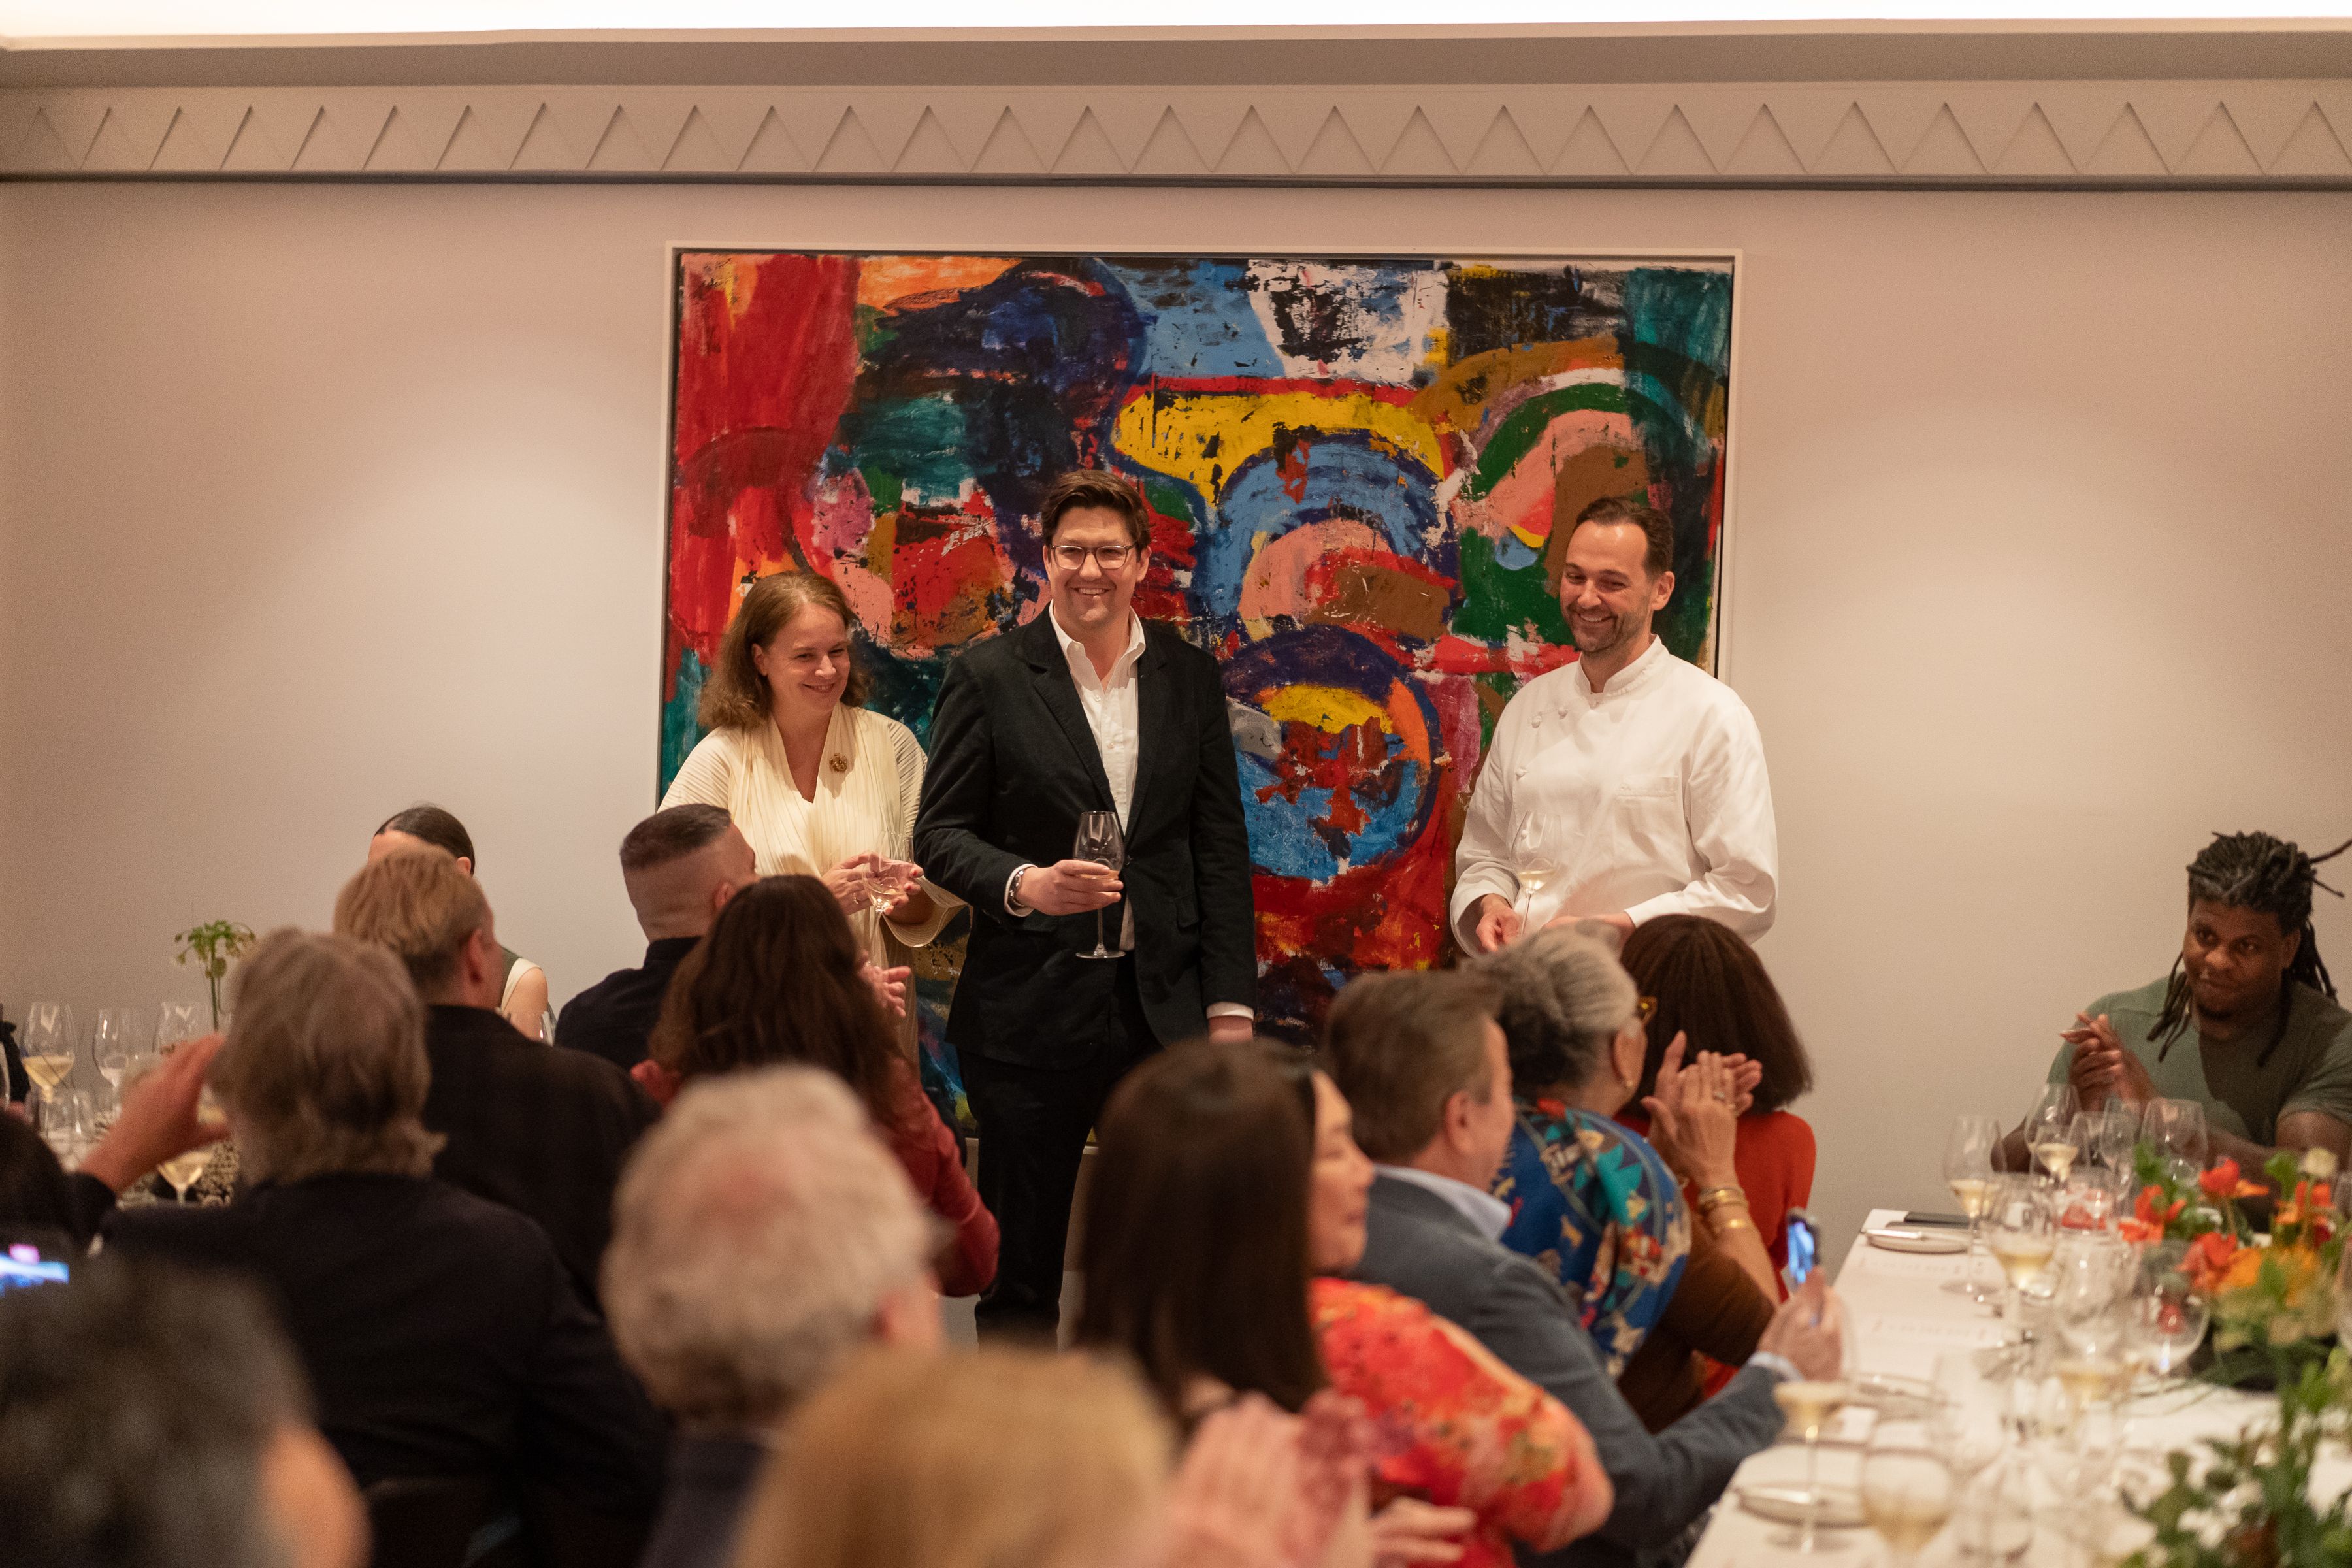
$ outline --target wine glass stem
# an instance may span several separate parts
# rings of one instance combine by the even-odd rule
[[[1815,1548],[1815,1533],[1821,1501],[1818,1480],[1818,1444],[1821,1427],[1816,1424],[1808,1428],[1806,1441],[1807,1472],[1805,1514],[1798,1547],[1800,1552],[1811,1552]]]
[[[1097,909],[1097,953],[1107,952],[1105,935],[1105,919],[1103,911]]]

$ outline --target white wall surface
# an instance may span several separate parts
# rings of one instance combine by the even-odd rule
[[[2180,929],[2182,867],[2210,829],[2263,826],[2314,846],[2352,835],[2352,529],[2345,469],[2352,419],[2352,197],[2323,194],[2060,194],[0,184],[0,1000],[60,995],[86,1007],[195,994],[167,938],[194,919],[320,925],[376,820],[419,797],[443,801],[472,827],[502,931],[568,994],[638,953],[613,852],[653,799],[663,560],[666,243],[1042,251],[1158,245],[1199,251],[1741,247],[1727,671],[1762,724],[1775,780],[1785,875],[1779,924],[1762,947],[1818,1059],[1819,1208],[1843,1228],[1873,1202],[1935,1203],[1945,1124],[1962,1109],[2017,1115],[2076,1005],[2162,973]],[[2352,917],[2323,896],[2320,941],[2352,982]]]

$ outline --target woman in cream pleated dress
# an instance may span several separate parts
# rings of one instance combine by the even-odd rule
[[[709,731],[682,764],[661,805],[709,804],[724,807],[753,849],[761,876],[795,873],[819,877],[834,893],[875,965],[887,970],[905,963],[905,950],[928,945],[960,904],[907,862],[924,772],[924,753],[908,727],[862,706],[866,684],[849,649],[850,606],[837,586],[814,574],[793,571],[759,579],[746,595],[722,638],[716,664],[700,694],[698,718]],[[914,1009],[906,1012],[903,1042],[912,1049]]]

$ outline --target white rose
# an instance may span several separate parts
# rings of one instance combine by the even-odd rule
[[[2328,1181],[2337,1173],[2338,1162],[2332,1151],[2320,1147],[2312,1147],[2305,1152],[2301,1164],[2302,1173],[2317,1181]]]

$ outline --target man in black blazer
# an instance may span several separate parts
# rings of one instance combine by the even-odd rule
[[[1366,975],[1341,992],[1327,1021],[1332,1079],[1351,1105],[1358,1144],[1377,1163],[1367,1217],[1368,1245],[1353,1276],[1415,1298],[1475,1336],[1498,1359],[1558,1398],[1584,1424],[1614,1488],[1615,1502],[1601,1531],[1554,1553],[1521,1559],[1582,1568],[1622,1568],[1673,1557],[1746,1458],[1773,1443],[1784,1426],[1772,1390],[1785,1378],[1835,1378],[1842,1363],[1842,1321],[1817,1277],[1778,1311],[1750,1361],[1721,1393],[1654,1436],[1618,1392],[1577,1312],[1550,1273],[1498,1244],[1510,1210],[1488,1190],[1507,1150],[1515,1118],[1507,1047],[1486,982],[1461,973]]]
[[[974,923],[946,1033],[958,1050],[981,1137],[979,1191],[1003,1228],[997,1280],[977,1309],[984,1331],[1052,1334],[1057,1323],[1069,1209],[1085,1141],[1110,1089],[1131,1066],[1160,1046],[1207,1034],[1246,1037],[1253,1026],[1256,969],[1248,847],[1222,679],[1215,661],[1169,627],[1140,620],[1130,602],[1149,566],[1150,511],[1135,485],[1115,474],[1082,469],[1055,480],[1042,504],[1048,606],[1026,625],[971,648],[946,674],[936,709],[913,852],[931,879],[971,905]],[[1118,871],[1072,856],[1080,813],[1116,812],[1122,828],[1126,863]],[[1091,961],[1099,932],[1113,959]]]
[[[432,1173],[454,1186],[527,1215],[543,1229],[584,1302],[599,1306],[601,1257],[610,1238],[612,1198],[629,1150],[659,1116],[658,1108],[613,1063],[584,1052],[554,1048],[521,1035],[498,1010],[505,964],[480,886],[445,851],[427,846],[391,853],[373,861],[346,884],[334,907],[334,931],[389,949],[402,961],[426,1008],[425,1044],[432,1078],[422,1113],[425,1128],[444,1138]]]

